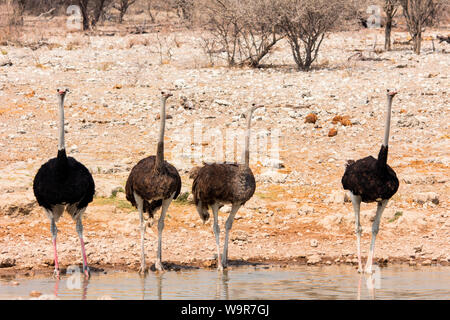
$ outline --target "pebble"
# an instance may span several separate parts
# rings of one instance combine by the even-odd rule
[[[336,136],[338,132],[337,129],[333,128],[331,128],[328,133],[328,137],[332,137]]]
[[[312,239],[311,241],[310,239],[310,246],[313,247],[317,247],[318,245],[318,241],[316,239]]]
[[[5,258],[1,260],[0,261],[0,268],[5,268],[12,267],[16,265],[16,260],[11,258]]]
[[[321,257],[319,255],[315,254],[313,255],[312,255],[308,257],[307,258],[307,264],[313,264],[311,265],[317,264],[321,262]]]
[[[422,262],[423,267],[424,266],[430,266],[432,262],[432,261],[428,259]]]
[[[34,291],[34,290],[30,292],[29,295],[31,297],[39,297],[43,294],[42,293],[38,291]]]

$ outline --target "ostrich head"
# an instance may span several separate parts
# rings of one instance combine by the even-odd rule
[[[166,100],[171,97],[173,96],[173,94],[169,92],[163,91],[161,91],[161,97],[165,100]]]
[[[58,87],[57,92],[58,96],[61,96],[59,97],[64,98],[67,93],[69,93],[69,89],[68,88],[60,89]]]
[[[249,111],[253,113],[253,112],[259,108],[264,107],[264,105],[257,105],[256,103],[252,103],[252,106]]]
[[[387,90],[387,96],[390,98],[392,98],[399,92],[395,91],[390,91],[388,88]]]

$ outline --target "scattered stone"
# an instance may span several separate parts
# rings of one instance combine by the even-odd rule
[[[352,123],[349,116],[341,116],[337,115],[332,119],[332,123],[335,124],[339,123],[344,126],[351,126],[352,124]]]
[[[275,170],[267,170],[258,176],[259,180],[263,180],[261,181],[263,182],[284,183],[286,180],[288,176],[288,174],[282,173]]]
[[[422,262],[423,267],[424,266],[430,266],[432,262],[432,261],[428,259]]]
[[[185,96],[181,96],[180,99],[180,103],[183,108],[187,110],[191,110],[195,109],[195,108],[192,102]]]
[[[187,87],[186,81],[183,79],[178,79],[174,81],[174,85],[176,89],[182,89]]]
[[[205,260],[203,263],[203,267],[208,268],[212,268],[216,267],[217,261],[216,259],[211,259],[209,260]]]
[[[305,123],[310,123],[315,124],[318,119],[317,115],[313,113],[308,114],[305,118]]]
[[[337,129],[333,128],[331,128],[328,133],[328,137],[332,137],[336,136],[338,132],[337,133]]]
[[[16,265],[16,260],[11,258],[5,258],[1,260],[0,261],[0,268],[7,268],[12,267]]]
[[[56,295],[50,294],[41,294],[38,298],[38,300],[60,300]]]
[[[310,239],[310,246],[313,247],[317,247],[318,245],[318,241],[316,239],[312,239],[311,241]]]
[[[218,99],[214,100],[214,103],[219,104],[217,105],[230,106],[231,104],[231,103],[225,100],[216,100]]]
[[[317,264],[321,262],[321,258],[318,254],[314,254],[308,257],[307,258],[307,264],[312,265],[313,265]]]
[[[306,215],[314,213],[314,208],[307,205],[303,205],[298,212],[298,214],[304,214]]]
[[[324,201],[326,204],[333,203],[337,204],[341,204],[345,202],[346,192],[337,190],[333,191]]]
[[[29,295],[31,297],[39,297],[43,294],[42,293],[38,291],[34,291],[34,290],[30,292]]]

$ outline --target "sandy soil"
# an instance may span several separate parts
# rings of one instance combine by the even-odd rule
[[[253,151],[251,165],[257,180],[256,194],[238,213],[232,229],[229,250],[231,265],[254,263],[285,264],[356,264],[356,246],[352,205],[346,200],[340,181],[347,160],[378,154],[383,135],[386,87],[399,90],[393,106],[389,161],[400,179],[400,188],[385,210],[377,240],[376,257],[382,263],[438,264],[448,265],[450,260],[449,179],[449,72],[450,58],[448,45],[435,43],[436,51],[431,50],[431,41],[424,40],[424,54],[416,57],[407,46],[395,45],[392,52],[372,51],[375,33],[381,49],[382,30],[368,31],[333,33],[324,42],[321,55],[314,69],[308,73],[295,71],[286,42],[281,44],[266,62],[269,67],[260,69],[229,69],[219,64],[211,67],[199,44],[199,33],[188,31],[173,32],[166,42],[173,52],[162,59],[156,48],[154,34],[117,36],[70,34],[66,37],[48,36],[46,44],[35,50],[25,47],[0,47],[2,58],[13,63],[0,68],[0,274],[17,273],[52,272],[53,256],[48,219],[36,203],[32,191],[32,180],[39,166],[57,153],[57,109],[55,91],[57,87],[68,87],[72,90],[66,101],[66,143],[69,154],[85,164],[92,171],[97,187],[97,196],[86,212],[84,223],[88,260],[93,269],[118,268],[137,270],[139,265],[139,231],[138,214],[125,199],[122,191],[129,171],[138,160],[155,152],[158,127],[158,92],[162,89],[173,90],[174,96],[169,102],[166,136],[166,159],[176,163],[183,180],[183,192],[189,192],[191,185],[187,171],[203,159],[197,157],[180,155],[179,146],[189,150],[198,146],[204,154],[212,154],[217,142],[206,135],[200,142],[194,138],[195,125],[232,132],[245,127],[245,120],[238,116],[254,101],[272,107],[255,112],[254,132],[279,132],[280,168],[267,161],[268,150]],[[168,268],[197,267],[214,267],[215,243],[211,223],[202,224],[192,204],[186,200],[173,203],[169,209],[163,236],[163,258]],[[59,260],[63,268],[82,261],[74,222],[66,214],[58,225]],[[362,249],[365,258],[369,247],[375,204],[363,204],[361,213],[363,230]],[[157,233],[155,223],[146,234],[147,263],[151,265],[155,262]],[[348,116],[353,124],[349,126],[331,123],[335,115]],[[312,112],[319,116],[316,124],[305,124],[305,116]],[[395,32],[393,38],[398,42],[407,41],[406,32]],[[239,152],[226,151],[227,160],[240,159]],[[445,30],[429,30],[425,36],[445,33]],[[328,137],[328,131],[337,128],[337,136]],[[223,231],[226,213],[221,213],[220,222]]]

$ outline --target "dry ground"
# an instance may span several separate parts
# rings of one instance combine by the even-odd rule
[[[70,155],[81,161],[92,171],[97,187],[97,197],[88,208],[84,221],[88,261],[95,268],[111,267],[137,270],[139,262],[139,238],[138,215],[125,199],[122,190],[131,167],[141,158],[154,153],[159,121],[154,118],[158,112],[158,91],[169,88],[174,94],[168,112],[173,117],[166,124],[167,159],[176,163],[183,180],[183,193],[190,190],[189,169],[202,159],[189,156],[181,157],[177,145],[189,150],[201,146],[203,154],[211,154],[217,143],[205,134],[203,141],[192,140],[195,124],[229,133],[244,127],[246,121],[238,116],[254,101],[271,107],[255,113],[254,132],[281,132],[278,142],[283,168],[276,169],[266,160],[267,150],[252,153],[252,165],[257,181],[256,194],[239,212],[233,226],[229,254],[232,265],[248,263],[355,263],[356,253],[352,205],[345,201],[340,181],[347,160],[377,155],[383,136],[386,87],[400,91],[394,101],[391,131],[389,162],[399,177],[400,189],[390,202],[383,216],[375,254],[382,262],[447,265],[450,261],[449,180],[449,72],[450,58],[448,45],[435,43],[436,51],[432,51],[432,41],[424,40],[424,54],[415,56],[408,46],[394,45],[394,52],[372,51],[375,33],[381,48],[382,30],[333,33],[327,37],[314,70],[308,73],[295,71],[286,42],[279,45],[262,69],[228,69],[218,62],[212,67],[199,46],[200,32],[177,31],[158,39],[155,34],[103,36],[95,34],[46,35],[45,44],[37,48],[6,46],[0,47],[0,56],[13,64],[0,67],[0,209],[0,273],[50,271],[53,258],[48,219],[35,202],[32,191],[32,180],[40,165],[56,154],[57,136],[57,109],[55,91],[57,87],[69,87],[71,91],[66,100],[66,143]],[[193,266],[214,267],[215,242],[210,222],[202,224],[192,204],[188,200],[176,202],[170,207],[163,236],[163,259],[171,267]],[[59,256],[62,267],[82,262],[74,223],[65,215],[58,225]],[[363,256],[367,254],[375,205],[362,204],[363,245]],[[155,224],[146,235],[147,260],[151,264],[155,259],[157,233]],[[331,123],[335,115],[348,116],[353,124],[349,126]],[[305,124],[305,116],[313,111],[318,117],[316,124]],[[394,32],[393,38],[399,43],[406,41],[406,32]],[[226,151],[227,160],[239,159],[239,152]],[[429,30],[427,36],[445,33],[449,30]],[[327,137],[330,128],[337,128],[337,136]],[[220,222],[223,231],[226,213],[221,213]],[[187,100],[195,109],[185,110]]]

